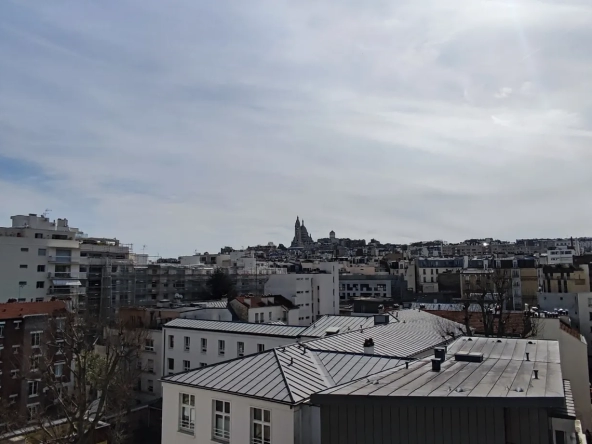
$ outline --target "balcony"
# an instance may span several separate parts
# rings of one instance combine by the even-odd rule
[[[47,294],[48,296],[63,297],[77,296],[86,295],[86,289],[82,287],[83,288],[77,287],[73,287],[68,289],[58,288],[49,288]]]
[[[50,263],[67,264],[75,264],[80,263],[80,258],[76,257],[66,256],[48,256],[48,262]]]
[[[77,280],[81,278],[81,276],[79,273],[65,272],[51,272],[47,274],[50,279],[70,279]]]

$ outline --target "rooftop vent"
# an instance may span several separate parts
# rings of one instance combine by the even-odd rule
[[[434,357],[439,360],[444,362],[447,349],[446,347],[437,347],[435,348],[434,349]]]
[[[340,327],[332,326],[333,327],[328,327],[325,331],[325,335],[328,336],[332,335],[337,334],[340,332]]]
[[[364,347],[364,354],[368,354],[373,355],[374,353],[374,343],[372,338],[369,338],[365,340],[363,345]]]
[[[538,376],[538,369],[535,369],[533,370],[534,374],[534,379],[539,379]]]
[[[467,362],[475,362],[479,363],[483,361],[484,357],[483,353],[478,353],[472,352],[474,353],[464,352],[457,352],[455,355],[455,359],[456,361]]]
[[[441,368],[441,360],[437,358],[434,358],[431,360],[432,364],[432,371],[437,372],[439,372]]]
[[[377,314],[379,315],[374,315],[374,325],[381,325],[388,324],[389,322],[389,315],[387,314]]]

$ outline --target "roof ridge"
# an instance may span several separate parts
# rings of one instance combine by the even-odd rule
[[[296,402],[293,395],[289,384],[287,378],[283,369],[282,364],[277,354],[276,348],[272,348],[273,352],[283,380],[287,390],[290,399],[293,404],[297,403]]]
[[[318,352],[308,349],[311,356],[311,360],[319,372],[321,376],[325,381],[328,388],[332,387],[336,385],[335,381],[330,374],[320,359],[317,354]]]

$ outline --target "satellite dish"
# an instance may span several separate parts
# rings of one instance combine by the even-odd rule
[[[175,299],[183,299],[183,296],[181,294],[177,293],[174,296]]]

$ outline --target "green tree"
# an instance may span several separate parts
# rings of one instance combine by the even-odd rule
[[[231,299],[236,296],[236,291],[235,284],[231,277],[221,269],[216,269],[207,282],[207,286],[210,299],[218,299],[226,297],[226,298]]]

